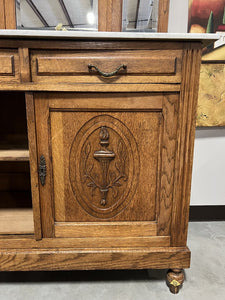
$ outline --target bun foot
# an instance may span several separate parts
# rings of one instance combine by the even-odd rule
[[[184,274],[183,269],[170,269],[167,273],[167,282],[171,293],[176,294],[178,293],[184,281]]]

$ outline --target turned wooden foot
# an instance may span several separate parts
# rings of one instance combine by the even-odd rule
[[[179,292],[180,288],[182,285],[184,281],[184,274],[183,269],[170,269],[167,273],[167,282],[170,289],[171,293],[176,294]]]

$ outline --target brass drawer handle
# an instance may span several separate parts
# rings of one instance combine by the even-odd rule
[[[115,71],[107,73],[108,72],[102,72],[97,66],[90,64],[88,64],[88,69],[91,70],[92,70],[93,67],[98,73],[104,77],[110,77],[116,75],[120,69],[122,69],[126,70],[127,68],[127,66],[123,64],[124,65],[119,65],[121,66],[117,67]]]

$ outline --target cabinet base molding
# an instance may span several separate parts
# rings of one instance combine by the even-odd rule
[[[153,247],[149,248],[116,248],[114,249],[110,248],[76,249],[66,248],[50,249],[0,249],[0,271],[30,271],[65,270],[87,270],[110,269],[153,269],[182,268],[190,268],[190,250],[186,247]]]

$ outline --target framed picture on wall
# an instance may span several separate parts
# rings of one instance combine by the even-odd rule
[[[221,38],[211,46],[204,49],[203,51],[200,78],[199,93],[197,115],[197,126],[225,126],[225,88],[224,84],[225,80],[225,0],[189,0],[188,32],[193,33],[215,33],[220,34]]]
[[[203,60],[225,60],[225,16],[225,0],[189,0],[189,7],[188,28],[188,32],[193,33],[216,33],[221,35],[221,38],[214,45],[214,47],[209,47],[203,51]]]

